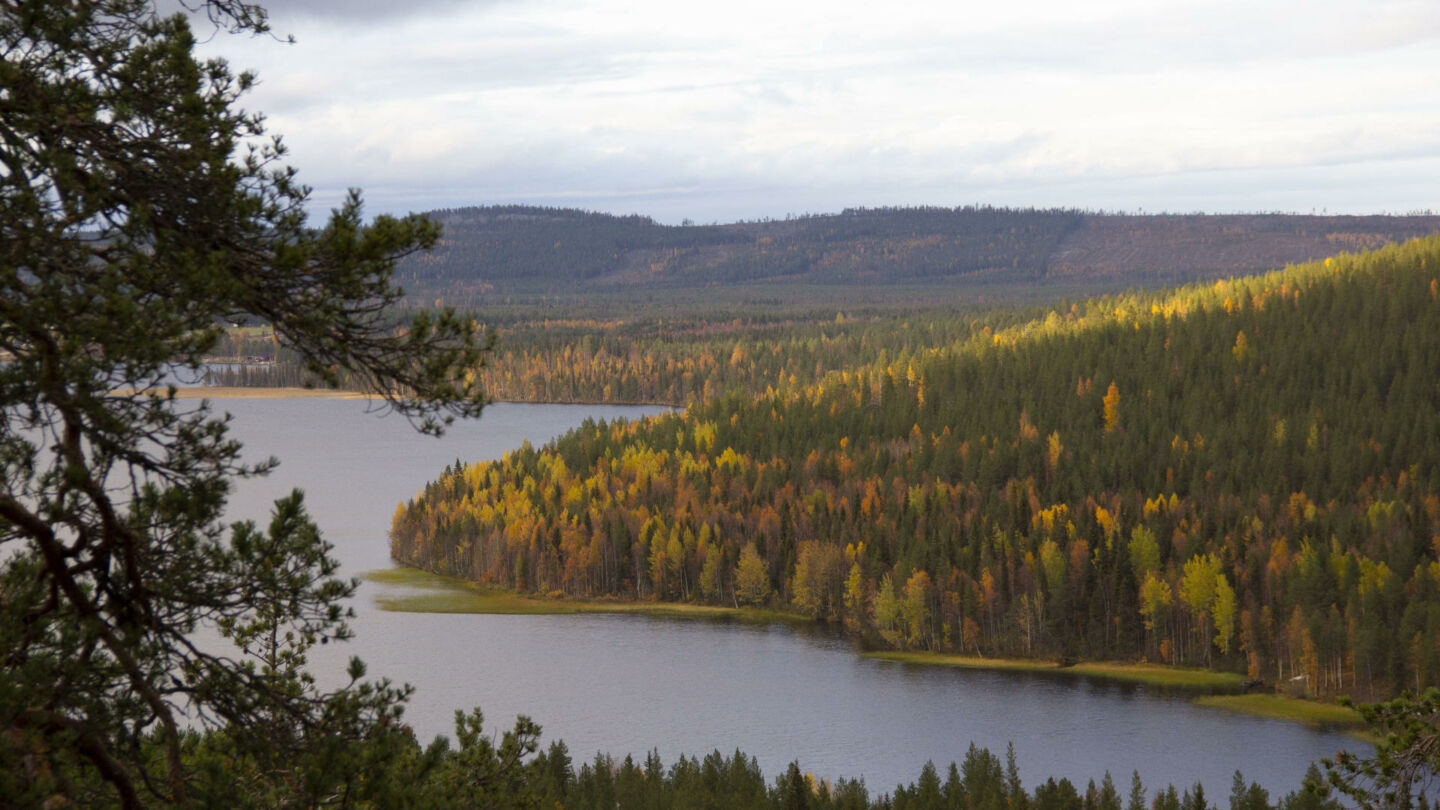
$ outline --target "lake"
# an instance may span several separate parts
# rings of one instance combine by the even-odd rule
[[[862,659],[834,634],[786,627],[628,616],[513,616],[414,614],[380,611],[374,601],[388,586],[366,581],[356,597],[355,641],[317,649],[311,661],[322,681],[337,682],[350,654],[366,660],[371,675],[417,687],[406,717],[423,739],[451,731],[454,709],[482,706],[490,731],[509,727],[517,713],[528,714],[544,727],[543,744],[563,738],[577,764],[602,750],[618,757],[657,749],[668,765],[678,756],[739,749],[756,757],[770,781],[793,759],[818,777],[864,777],[873,793],[915,780],[928,759],[942,767],[962,759],[971,741],[1002,756],[1013,740],[1022,779],[1029,790],[1050,776],[1070,778],[1081,789],[1109,769],[1123,794],[1135,768],[1151,791],[1171,782],[1182,788],[1202,780],[1212,803],[1224,804],[1236,769],[1270,789],[1273,798],[1297,788],[1308,764],[1342,748],[1369,749],[1340,734],[1202,708],[1155,688],[1045,675],[952,670]],[[362,399],[219,399],[217,409],[230,412],[251,461],[274,455],[283,463],[269,478],[240,483],[230,515],[265,520],[270,502],[298,486],[348,575],[391,566],[386,534],[397,503],[412,497],[448,463],[496,458],[527,439],[537,446],[589,419],[636,418],[666,410],[654,407],[495,404],[478,421],[455,425],[442,440],[419,435],[398,415],[379,416]]]

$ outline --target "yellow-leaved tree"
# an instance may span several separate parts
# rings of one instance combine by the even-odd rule
[[[768,573],[765,563],[752,542],[745,545],[742,549],[736,571],[736,597],[739,602],[754,605],[762,605],[768,600],[771,590]]]
[[[1162,634],[1161,623],[1165,613],[1173,601],[1172,591],[1168,582],[1157,577],[1153,570],[1147,574],[1140,590],[1140,604],[1146,630],[1152,633],[1158,643]]]
[[[1105,432],[1110,433],[1115,431],[1119,426],[1119,415],[1120,395],[1117,385],[1112,381],[1108,387],[1107,391],[1102,400],[1104,425]]]
[[[1180,586],[1180,596],[1196,619],[1201,642],[1205,649],[1207,667],[1211,659],[1211,649],[1209,628],[1217,595],[1217,580],[1223,579],[1220,561],[1213,553],[1193,556],[1184,566]]]

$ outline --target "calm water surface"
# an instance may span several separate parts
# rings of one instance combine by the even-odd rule
[[[819,777],[862,776],[877,793],[914,780],[928,759],[943,767],[961,758],[972,741],[1001,755],[1013,740],[1023,780],[1028,788],[1050,776],[1068,777],[1080,786],[1110,770],[1123,793],[1135,768],[1149,787],[1203,781],[1210,796],[1222,804],[1237,768],[1278,795],[1297,787],[1308,764],[1345,747],[1366,748],[1341,735],[1201,708],[1152,688],[1043,676],[949,670],[865,660],[834,636],[788,628],[622,616],[499,616],[390,613],[373,607],[386,586],[366,582],[356,598],[355,642],[320,649],[312,661],[321,676],[337,682],[349,655],[361,656],[373,677],[385,676],[418,688],[406,716],[423,738],[452,731],[453,710],[481,706],[491,730],[509,726],[516,714],[528,714],[544,727],[544,742],[563,738],[577,762],[603,750],[619,757],[658,749],[664,759],[742,748],[773,780],[792,758]],[[307,503],[350,576],[390,565],[386,532],[397,503],[413,496],[448,463],[496,458],[528,439],[537,446],[589,419],[638,418],[661,408],[496,404],[477,422],[457,425],[440,441],[416,434],[402,418],[368,413],[365,401],[330,399],[238,399],[215,403],[235,415],[234,428],[252,460],[276,455],[282,466],[267,479],[243,483],[232,502],[233,516],[264,519],[270,502],[297,486],[306,490]]]

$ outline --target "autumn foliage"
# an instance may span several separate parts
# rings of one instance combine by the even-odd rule
[[[826,372],[812,383],[712,396],[679,413],[635,423],[589,424],[542,450],[526,446],[497,461],[452,467],[396,513],[391,548],[396,559],[431,570],[532,591],[732,604],[762,600],[840,624],[877,645],[1001,655],[1121,657],[1221,666],[1320,693],[1381,694],[1440,681],[1440,302],[1432,294],[1440,267],[1440,237],[1163,294],[1100,298],[1003,329],[984,328],[929,352]]]

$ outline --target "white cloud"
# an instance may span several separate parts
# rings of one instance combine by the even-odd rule
[[[428,2],[277,8],[277,28],[297,35],[298,45],[220,35],[204,47],[260,72],[263,83],[246,105],[266,111],[322,203],[354,184],[365,188],[373,211],[499,202],[543,202],[705,221],[876,204],[997,202],[1006,204],[1225,210],[1330,208],[1355,211],[1436,207],[1440,155],[1440,3],[1250,0],[958,3],[876,5],[870,2],[689,4],[663,0],[626,2]]]

